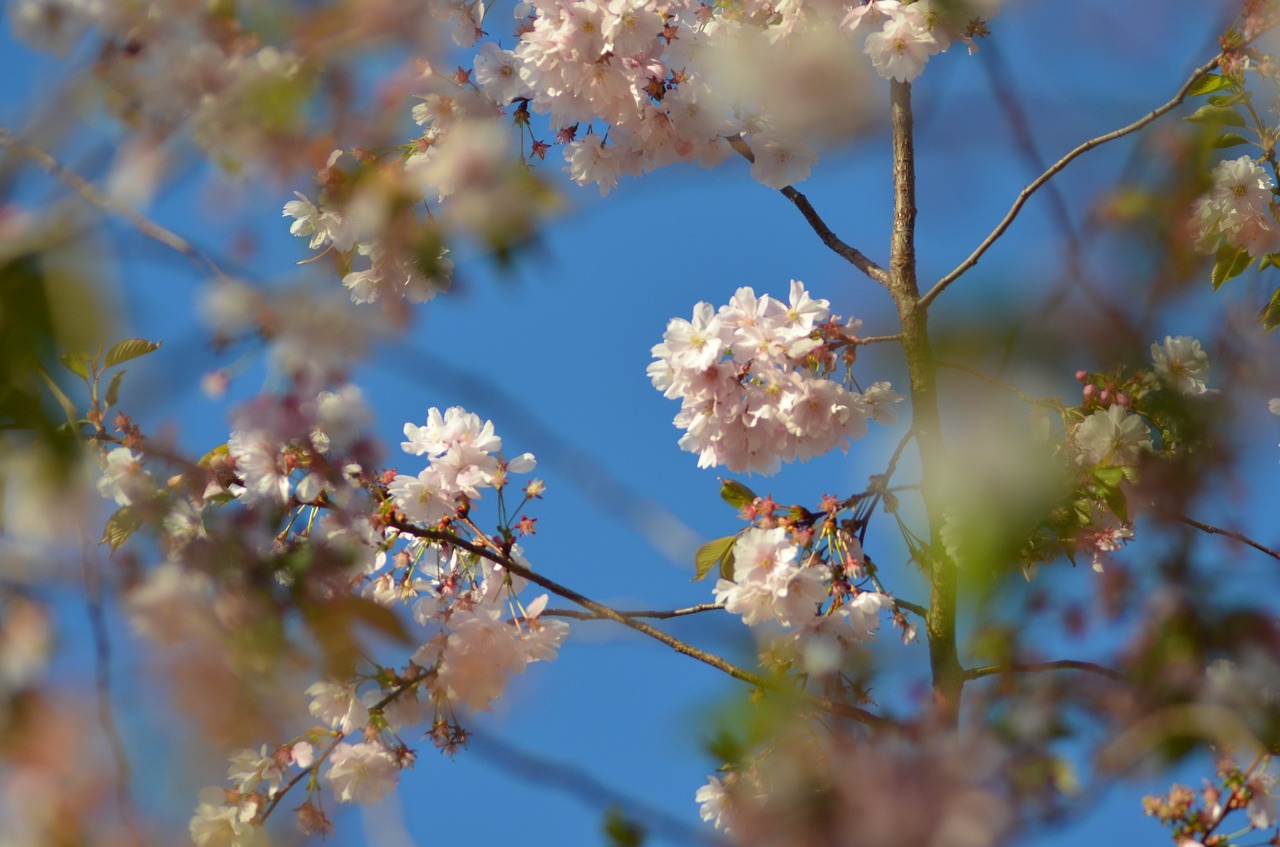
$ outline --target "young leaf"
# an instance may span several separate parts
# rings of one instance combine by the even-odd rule
[[[117,403],[120,386],[122,379],[127,371],[121,370],[114,373],[109,383],[104,401],[107,408],[112,407]]]
[[[1247,249],[1224,245],[1217,253],[1211,275],[1213,287],[1216,290],[1226,281],[1239,275],[1252,263],[1254,257],[1250,255]]]
[[[1238,133],[1228,132],[1219,137],[1213,141],[1211,146],[1215,148],[1221,149],[1249,143],[1248,139]]]
[[[106,354],[105,363],[106,367],[111,367],[152,352],[160,347],[162,342],[153,342],[140,338],[129,338],[121,341],[112,346]]]
[[[74,353],[68,352],[60,357],[60,362],[72,372],[83,379],[87,382],[89,380],[88,357],[82,353]]]
[[[1266,307],[1260,313],[1259,318],[1266,332],[1270,332],[1276,329],[1280,324],[1280,288],[1277,288]]]
[[[112,514],[106,523],[100,543],[108,544],[111,552],[115,552],[141,525],[140,517],[129,507],[122,507]]]
[[[735,534],[710,541],[699,549],[695,555],[695,563],[696,567],[694,581],[702,580],[713,568],[720,564],[723,574],[723,562],[730,557],[738,536]]]
[[[1246,126],[1245,118],[1233,107],[1207,104],[1198,109],[1191,115],[1186,117],[1185,120],[1196,123],[1225,125],[1241,127]]]
[[[1205,74],[1197,79],[1188,90],[1189,96],[1199,96],[1214,93],[1226,89],[1230,87],[1230,82],[1220,75],[1214,74]]]
[[[752,504],[756,498],[756,494],[749,488],[743,484],[734,480],[721,478],[721,484],[720,497],[736,509],[741,509]]]

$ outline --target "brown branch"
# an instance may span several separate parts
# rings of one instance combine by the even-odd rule
[[[1004,234],[1030,197],[1078,157],[1101,145],[1128,135],[1141,129],[1176,108],[1186,99],[1192,86],[1203,76],[1218,67],[1222,57],[1219,55],[1194,71],[1172,99],[1129,125],[1084,142],[1053,164],[1031,183],[1022,190],[1006,215],[967,259],[933,286],[921,300],[922,305],[928,306],[952,283],[976,264],[989,248]]]
[[[781,188],[780,192],[795,205],[815,232],[826,246],[876,282],[887,287],[889,280],[889,272],[855,248],[841,240],[830,228],[821,217],[804,194],[789,185]],[[731,147],[750,162],[754,163],[755,157],[746,141],[739,135],[727,139]]]
[[[0,145],[14,153],[33,162],[65,185],[72,189],[90,204],[124,220],[141,234],[189,258],[204,270],[219,276],[224,275],[215,262],[180,235],[158,224],[124,204],[117,202],[79,175],[63,166],[54,156],[39,148],[23,143],[7,128],[0,124]]]
[[[1013,662],[1005,664],[987,666],[963,670],[964,679],[971,680],[998,674],[1027,673],[1035,673],[1059,670],[1078,670],[1096,674],[1117,681],[1124,679],[1122,674],[1115,670],[1095,663],[1073,660],[1058,660],[1049,662],[1033,663]]]
[[[708,603],[685,608],[672,610],[616,610],[622,615],[634,618],[671,619],[710,611],[723,610],[724,606],[720,604]],[[542,612],[542,616],[562,617],[578,620],[600,620],[606,618],[596,613],[565,609],[547,609]]]
[[[852,342],[856,345],[861,345],[877,343],[892,342],[900,342],[902,337],[898,334],[890,335],[855,337]]]
[[[1280,552],[1264,545],[1236,531],[1225,529],[1201,522],[1184,515],[1180,515],[1177,520],[1208,534],[1219,535],[1230,538],[1251,547],[1280,561]]]
[[[890,81],[890,120],[893,149],[894,208],[892,229],[889,290],[894,300],[900,323],[901,342],[908,369],[912,412],[911,429],[920,455],[922,488],[929,492],[933,476],[943,468],[947,458],[941,430],[936,367],[928,330],[928,308],[919,295],[914,239],[917,213],[912,92],[910,83],[895,81]],[[929,540],[924,551],[914,551],[930,583],[930,600],[925,619],[934,701],[940,721],[955,728],[958,723],[964,680],[957,650],[956,627],[958,580],[954,563],[946,556],[940,533],[943,521],[938,497],[925,497],[925,509],[929,527]],[[901,516],[894,514],[903,527]]]
[[[622,624],[662,643],[676,651],[759,688],[793,696],[830,713],[849,718],[877,728],[897,728],[896,722],[863,709],[806,694],[772,679],[737,666],[714,654],[704,651],[627,614],[595,601],[534,571],[500,551],[444,531],[423,528],[393,517],[388,524],[406,534],[447,544],[484,558],[529,581],[606,619]]]
[[[909,611],[923,619],[927,619],[928,611],[924,606],[889,595],[892,603],[897,607],[903,610]]]

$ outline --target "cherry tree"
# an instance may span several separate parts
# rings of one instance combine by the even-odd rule
[[[9,29],[61,73],[41,108],[0,129],[8,186],[0,218],[0,438],[5,519],[0,584],[0,843],[246,845],[350,837],[346,806],[365,808],[369,842],[439,831],[436,818],[485,816],[498,796],[440,801],[452,765],[487,747],[531,783],[556,782],[592,807],[609,843],[996,845],[1045,836],[1047,824],[1088,812],[1117,780],[1156,773],[1163,787],[1127,808],[1178,846],[1280,843],[1274,792],[1280,633],[1267,589],[1279,560],[1266,510],[1277,467],[1272,331],[1279,322],[1274,2],[1234,2],[1193,21],[1201,44],[1156,96],[1093,134],[1056,126],[1048,153],[1002,51],[1026,7],[985,0],[830,2],[587,0],[279,3],[11,0]],[[628,665],[628,641],[591,658],[625,671],[601,692],[614,700],[675,695],[691,665],[725,683],[700,727],[705,777],[675,813],[602,791],[589,775],[485,740],[485,715],[544,697],[575,724],[608,723],[563,688],[537,689],[576,644],[624,632],[661,652]],[[474,282],[494,267],[534,287],[574,203],[618,203],[673,180],[748,187],[796,228],[742,236],[748,269],[780,264],[782,276],[704,282],[667,258],[675,241],[724,228],[673,208],[617,233],[592,281],[608,288],[630,250],[682,300],[660,321],[637,329],[638,304],[537,289],[552,308],[540,319],[498,297],[462,322],[449,304],[510,281]],[[1007,146],[988,165],[1019,185],[990,219],[943,202],[963,177],[927,163],[926,142],[960,145],[960,117],[924,132],[947,98],[929,85],[981,74]],[[181,277],[201,322],[186,338],[132,333],[114,314],[157,309],[156,327],[181,327],[176,298],[113,274],[145,275],[157,286]],[[603,443],[672,474],[647,498],[579,445]],[[852,145],[881,171],[873,189],[829,195]],[[614,395],[635,390],[675,428],[643,434]],[[529,424],[557,412],[552,391],[593,398],[600,416]],[[960,239],[917,226],[918,196],[954,214]],[[1015,265],[1023,220],[1036,213],[1050,247]],[[297,256],[286,268],[256,242],[289,235]],[[1126,158],[1105,179],[1080,169],[1107,152]],[[506,387],[541,380],[545,396],[512,403]],[[533,349],[554,335],[565,351],[549,368]],[[614,521],[654,552],[625,552]],[[655,564],[662,554],[683,562],[694,581]],[[871,235],[856,237],[835,221],[854,215]],[[553,501],[578,496],[609,519]],[[1099,3],[1126,28],[1148,25]],[[649,341],[613,358],[634,331]]]

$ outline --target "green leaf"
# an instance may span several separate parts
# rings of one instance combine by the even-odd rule
[[[1124,469],[1120,467],[1099,467],[1094,469],[1094,476],[1103,487],[1108,489],[1114,488],[1125,478]]]
[[[1127,511],[1127,499],[1120,487],[1108,488],[1104,493],[1104,501],[1110,510],[1121,522],[1128,522]]]
[[[721,485],[720,496],[727,503],[737,509],[742,509],[752,504],[757,496],[750,488],[735,480],[720,478]]]
[[[1266,307],[1260,313],[1259,318],[1266,332],[1270,332],[1276,329],[1280,324],[1280,288],[1277,288]]]
[[[83,379],[87,382],[90,377],[88,365],[89,357],[82,353],[71,353],[69,352],[60,357],[60,362],[72,372]]]
[[[1198,96],[1215,93],[1215,92],[1230,88],[1230,81],[1220,75],[1214,74],[1205,74],[1197,79],[1188,90],[1189,96]]]
[[[129,338],[121,341],[112,346],[106,354],[105,367],[112,367],[147,354],[161,347],[161,342],[153,342],[140,338]]]
[[[1234,107],[1206,104],[1198,109],[1191,115],[1186,117],[1185,120],[1196,123],[1236,126],[1241,127],[1247,126],[1244,118]]]
[[[1225,245],[1217,251],[1211,275],[1213,287],[1216,291],[1224,282],[1237,276],[1247,269],[1252,262],[1254,257],[1250,255],[1247,249]]]
[[[112,553],[122,546],[141,525],[141,518],[129,507],[122,507],[109,517],[106,524],[100,543],[108,544]]]
[[[735,555],[731,548],[727,555],[720,561],[720,577],[728,581],[733,581],[735,568]]]
[[[1212,142],[1211,146],[1219,149],[1232,147],[1237,145],[1250,143],[1248,139],[1238,133],[1228,132],[1219,137]]]
[[[1207,102],[1212,105],[1221,107],[1230,106],[1250,101],[1252,96],[1249,91],[1241,89],[1242,90],[1234,90],[1230,93],[1224,94],[1217,94],[1207,98]]]
[[[109,383],[104,402],[106,407],[112,407],[117,403],[120,386],[122,379],[127,372],[126,370],[121,370],[114,373]]]
[[[724,564],[727,559],[731,559],[732,550],[738,538],[736,534],[713,540],[703,545],[697,552],[695,556],[696,571],[693,581],[698,581],[702,579],[710,572],[713,567],[720,565],[722,576],[724,572]]]

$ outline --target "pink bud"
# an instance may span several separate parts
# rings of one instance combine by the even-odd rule
[[[1109,389],[1103,389],[1100,394],[1099,397],[1100,402],[1104,404],[1109,404],[1111,401],[1111,393]]]
[[[1131,405],[1131,400],[1130,396],[1123,392],[1119,392],[1116,396],[1116,403],[1125,409],[1129,409]]]
[[[1075,375],[1076,380],[1082,383],[1086,382],[1088,380],[1089,374],[1087,371],[1082,369],[1077,371]]]
[[[1097,394],[1098,390],[1096,386],[1092,384],[1086,384],[1083,389],[1082,394],[1086,400],[1092,400]]]

